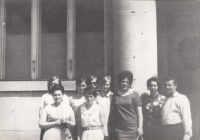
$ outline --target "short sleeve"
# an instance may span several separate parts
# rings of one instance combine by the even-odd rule
[[[63,96],[63,100],[66,104],[70,105],[69,97],[65,94]]]
[[[71,107],[72,106],[68,106],[70,116],[74,118],[75,118],[75,116],[74,112]]]
[[[78,120],[80,120],[81,116],[81,105],[80,105],[77,110],[75,114],[75,118],[78,123]]]
[[[44,105],[45,99],[45,94],[44,94],[41,99],[39,106],[40,108],[44,108],[46,106]]]
[[[141,106],[142,106],[142,103],[140,97],[138,93],[134,91],[132,94],[133,94],[133,97],[134,103],[136,107]]]

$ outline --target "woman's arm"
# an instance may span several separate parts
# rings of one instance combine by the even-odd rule
[[[39,120],[39,127],[44,129],[49,128],[50,128],[56,125],[60,125],[61,123],[60,119],[54,120],[56,121],[49,122],[45,121],[47,120],[47,114],[46,109],[43,109],[41,116]]]
[[[39,110],[39,118],[41,118],[42,112],[44,108],[42,107],[40,107]]]
[[[82,135],[82,131],[81,118],[81,108],[80,110],[81,106],[79,106],[76,113],[77,129],[77,140],[81,140]]]
[[[70,106],[70,116],[69,121],[66,122],[68,123],[72,126],[75,126],[76,122],[74,113],[72,109],[71,108]]]
[[[100,114],[99,115],[101,126],[102,126],[102,130],[104,130],[104,126],[106,125],[105,122],[105,116],[103,110],[104,109],[100,106],[99,107]],[[105,132],[104,131],[104,133],[105,133]]]
[[[143,135],[143,120],[142,107],[140,106],[138,106],[137,109],[138,123],[138,127],[137,132],[138,130],[138,135]]]

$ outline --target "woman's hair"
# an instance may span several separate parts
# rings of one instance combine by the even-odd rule
[[[161,83],[156,77],[152,77],[148,79],[147,82],[147,89],[149,87],[151,82],[153,81],[157,83],[158,89],[159,91],[161,87]]]
[[[76,81],[76,85],[78,85],[84,82],[86,83],[86,78],[84,77],[80,77],[82,78],[78,78]]]
[[[62,83],[59,77],[58,76],[54,76],[50,78],[47,84],[49,94],[50,93],[52,93],[52,91],[50,87],[50,86],[52,82],[53,81],[57,79],[58,79],[58,85],[61,85],[62,87]]]
[[[96,99],[97,95],[97,91],[94,89],[90,87],[86,87],[84,91],[84,97],[86,93],[90,95],[93,95]]]
[[[91,85],[91,81],[95,79],[98,86],[99,82],[98,84],[98,78],[97,77],[92,75],[93,76],[89,76],[91,77],[87,78],[86,82],[87,86],[90,85]]]
[[[111,76],[105,76],[104,78],[103,76],[102,83],[105,84],[107,82],[111,83]]]
[[[63,93],[61,94],[64,94],[64,87],[61,85],[54,85],[52,88],[52,95],[55,91],[59,90]]]
[[[122,73],[121,71],[117,77],[118,84],[119,83],[121,83],[126,77],[129,81],[130,86],[131,85],[133,81],[133,76],[132,72],[128,71],[122,71]]]

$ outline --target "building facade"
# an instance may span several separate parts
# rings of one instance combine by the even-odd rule
[[[75,77],[95,75],[100,78],[106,75],[110,75],[115,79],[119,72],[123,70],[129,70],[133,72],[134,76],[134,81],[132,86],[141,93],[146,89],[146,80],[153,76],[158,76],[159,80],[169,75],[176,76],[178,83],[178,91],[183,94],[187,95],[190,101],[193,121],[193,140],[199,139],[199,135],[200,115],[199,117],[200,83],[200,22],[200,2],[196,0],[192,1],[187,0],[183,1],[170,1],[116,0],[23,0],[0,0],[0,88],[0,139],[7,140],[13,139],[18,140],[32,140],[39,139],[40,130],[38,126],[39,114],[39,104],[41,97],[47,90],[47,81],[52,75],[57,75],[62,79],[67,95],[75,94]],[[114,89],[117,89],[117,83],[114,83]]]

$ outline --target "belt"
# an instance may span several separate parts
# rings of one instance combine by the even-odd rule
[[[92,126],[88,127],[83,127],[82,130],[85,131],[93,130],[97,130],[101,129],[101,126]]]

